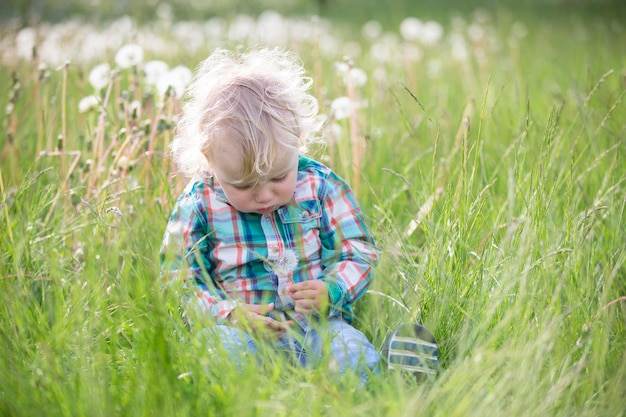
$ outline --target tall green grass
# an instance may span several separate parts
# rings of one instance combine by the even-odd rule
[[[123,69],[103,95],[103,106],[90,113],[77,113],[78,101],[91,91],[86,80],[89,64],[72,63],[46,73],[35,60],[0,67],[4,132],[1,143],[0,214],[0,414],[9,416],[213,415],[540,416],[618,416],[626,414],[626,251],[624,246],[626,191],[624,83],[626,36],[606,19],[572,15],[549,24],[534,15],[525,20],[527,37],[510,38],[510,27],[519,17],[503,12],[484,25],[498,43],[461,66],[440,50],[427,50],[423,61],[407,64],[400,59],[386,64],[387,82],[377,84],[372,75],[378,65],[366,51],[353,62],[371,76],[366,86],[348,92],[332,69],[333,59],[318,52],[315,43],[299,49],[318,86],[324,110],[333,98],[351,93],[368,102],[353,119],[338,121],[343,129],[333,145],[315,152],[354,185],[384,255],[371,291],[357,306],[357,325],[380,347],[386,332],[403,321],[417,320],[432,329],[440,345],[442,373],[421,386],[398,374],[383,372],[365,389],[357,389],[354,375],[335,378],[324,369],[302,370],[268,354],[265,366],[252,363],[237,373],[227,361],[211,361],[201,341],[170,311],[177,297],[161,292],[157,253],[167,216],[182,185],[165,153],[181,103],[171,96],[161,100],[144,85],[139,73]],[[194,66],[203,56],[167,55],[160,59]],[[428,66],[434,58],[442,64],[438,77],[430,78]],[[363,151],[363,160],[354,170],[355,147]],[[141,116],[130,111],[133,100],[141,102]]]

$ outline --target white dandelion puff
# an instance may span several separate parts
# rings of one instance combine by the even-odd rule
[[[33,49],[36,44],[37,35],[36,30],[30,27],[27,27],[20,30],[17,34],[15,39],[17,55],[22,58],[28,59],[32,57]]]
[[[160,77],[157,83],[157,89],[160,95],[164,96],[170,87],[174,97],[178,98],[182,98],[186,89],[186,88],[191,81],[193,75],[190,69],[184,66],[177,66]]]
[[[348,73],[348,75],[351,79],[354,86],[359,87],[364,86],[367,81],[368,78],[366,72],[359,68],[351,68]]]
[[[419,47],[414,44],[408,43],[403,45],[403,56],[407,62],[419,62],[422,60],[424,53]]]
[[[121,47],[118,51],[115,56],[115,62],[119,68],[128,68],[140,64],[143,60],[143,48],[136,44],[128,44]]]
[[[326,127],[328,135],[328,136],[332,137],[335,141],[341,139],[343,132],[342,126],[336,123],[333,123]]]
[[[151,85],[156,85],[160,77],[167,73],[169,70],[168,64],[160,60],[153,60],[145,63],[143,67],[143,71],[145,75],[145,80],[146,84]]]
[[[285,249],[283,256],[274,261],[273,267],[275,271],[281,275],[286,275],[291,272],[294,271],[298,264],[298,258],[296,252],[292,249]]]
[[[450,37],[451,49],[451,54],[453,58],[458,61],[464,61],[468,59],[470,54],[468,46],[463,36],[458,34],[454,34]]]
[[[89,83],[97,90],[99,90],[105,87],[109,84],[111,77],[111,69],[109,63],[102,63],[93,68],[90,72],[88,78]]]
[[[349,65],[345,62],[335,62],[333,65],[334,69],[338,72],[337,73],[343,76],[350,70],[350,65]]]
[[[414,17],[407,17],[401,22],[399,30],[403,38],[408,41],[416,41],[420,39],[422,31],[423,25],[422,21]]]
[[[95,109],[99,106],[100,102],[100,100],[97,96],[93,95],[90,95],[83,98],[79,101],[78,107],[79,113],[85,113],[93,109]]]
[[[476,23],[472,23],[467,29],[468,35],[471,40],[475,42],[479,42],[483,39],[485,35],[485,31],[483,27],[480,25]]]
[[[356,104],[350,98],[346,96],[342,96],[335,99],[331,104],[331,112],[335,120],[341,120],[349,117],[356,108]]]
[[[442,39],[444,31],[441,24],[435,21],[427,21],[422,27],[419,41],[424,45],[431,46],[435,45]]]
[[[382,33],[382,27],[381,23],[375,20],[372,20],[365,23],[362,28],[362,33],[366,39],[372,40],[378,38]]]

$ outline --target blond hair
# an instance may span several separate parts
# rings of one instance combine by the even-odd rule
[[[310,143],[319,139],[318,135],[325,119],[319,115],[318,101],[308,92],[312,83],[311,78],[305,76],[305,71],[299,59],[293,54],[283,50],[266,48],[240,53],[219,48],[200,64],[188,89],[186,102],[170,149],[179,170],[186,175],[192,175],[209,169],[216,140],[226,138],[241,150],[244,170],[243,175],[250,178],[257,178],[267,174],[275,160],[278,149],[284,146],[304,151]]]

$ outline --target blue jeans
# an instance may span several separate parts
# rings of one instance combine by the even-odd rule
[[[284,338],[274,342],[267,342],[269,346],[275,350],[284,352],[290,357],[303,366],[316,366],[323,362],[328,364],[330,369],[340,374],[350,371],[356,373],[363,383],[367,382],[370,374],[378,373],[380,357],[378,352],[362,333],[340,318],[330,318],[320,323],[312,326],[305,331],[297,326]],[[211,336],[208,340],[210,353],[220,354],[219,344],[226,352],[230,360],[234,362],[237,367],[243,365],[246,356],[258,356],[259,351],[258,340],[241,329],[224,325],[215,325],[208,332]]]

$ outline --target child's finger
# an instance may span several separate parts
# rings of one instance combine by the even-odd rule
[[[303,300],[312,299],[316,298],[316,293],[315,291],[307,290],[300,290],[298,291],[297,291],[292,294],[292,298],[295,300]]]
[[[309,314],[313,312],[314,308],[314,304],[311,300],[307,299],[304,299],[296,301],[295,306],[294,308],[296,312],[303,314]]]
[[[246,304],[245,307],[247,310],[251,312],[262,316],[265,315],[274,309],[274,303],[271,303],[267,304],[261,304],[257,305],[251,304]]]

